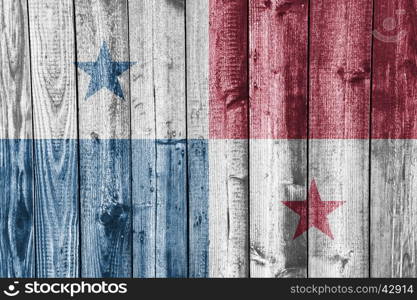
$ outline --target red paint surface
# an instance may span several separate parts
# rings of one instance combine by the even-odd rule
[[[309,128],[310,138],[331,139],[345,139],[349,138],[364,139],[369,137],[370,97],[370,83],[372,27],[372,0],[356,0],[334,1],[317,0],[311,2],[310,57],[310,91],[309,114]]]
[[[268,138],[295,139],[307,137],[307,65],[308,1],[304,0],[282,1],[272,0],[274,1],[252,0],[250,4],[250,118],[250,138]]]
[[[375,12],[373,64],[372,130],[372,137],[380,139],[417,139],[417,67],[416,63],[417,57],[417,2],[402,0],[390,1],[376,0],[375,5]]]
[[[209,124],[210,128],[209,132],[210,138],[239,139],[243,139],[248,138],[248,54],[247,48],[248,42],[248,28],[247,24],[248,12],[248,0],[210,0],[209,53],[209,83],[210,87],[209,108]]]
[[[315,227],[321,231],[332,239],[334,239],[327,217],[331,213],[336,209],[345,203],[344,201],[322,201],[318,190],[315,180],[313,180],[310,187],[308,201],[285,201],[282,203],[298,214],[300,218],[296,231],[294,235],[294,239],[301,235],[311,227]],[[307,206],[308,208],[308,219],[307,216]]]

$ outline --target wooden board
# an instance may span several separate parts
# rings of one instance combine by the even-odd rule
[[[0,28],[0,34],[2,41],[0,48],[0,62],[1,66],[0,79],[0,139],[32,139],[32,118],[31,95],[30,68],[29,46],[28,23],[27,0],[21,0],[12,2],[4,0],[0,2],[0,12],[3,24]]]
[[[35,273],[34,246],[33,201],[32,136],[32,118],[29,49],[27,4],[26,0],[20,1],[0,1],[0,14],[4,25],[0,27],[0,36],[2,41],[0,45],[0,193],[0,259],[1,263],[0,270],[0,277],[33,277]]]
[[[139,3],[130,3],[129,9],[130,17],[130,43],[132,59],[138,60],[139,66],[132,73],[132,136],[133,172],[134,240],[134,277],[186,277],[188,273],[187,166],[185,74],[185,5],[182,1],[172,2],[143,1]]]
[[[248,212],[248,84],[248,54],[247,47],[242,47],[248,43],[248,5],[247,1],[238,1],[209,0],[209,90],[210,94],[209,103],[209,189],[209,247],[210,277],[247,277],[249,273],[249,256],[248,249],[249,235]]]
[[[309,114],[309,186],[315,181],[321,201],[345,201],[327,216],[331,232],[328,236],[315,228],[309,230],[308,239],[309,258],[308,275],[312,277],[367,277],[369,268],[368,253],[369,151],[369,127],[371,44],[372,0],[352,1],[314,1],[311,6],[310,31],[310,91]],[[324,220],[326,212],[317,210],[310,201],[308,218]]]
[[[78,181],[77,128],[76,92],[75,69],[73,13],[72,1],[64,0],[51,0],[43,1],[29,0],[29,17],[31,49],[33,108],[35,175],[35,207],[36,241],[36,274],[40,277],[75,277],[79,276],[78,187]]]
[[[129,1],[129,42],[131,60],[137,62],[137,67],[131,69],[130,85],[131,91],[132,167],[132,196],[133,218],[133,277],[139,277],[148,278],[156,276],[155,262],[156,258],[156,145],[155,140],[156,136],[155,115],[154,82],[153,20],[154,0],[145,0],[143,1]]]
[[[156,221],[156,277],[188,277],[188,252],[187,164],[186,127],[185,68],[185,1],[154,1],[153,20],[154,80],[155,96],[156,150],[157,198]]]
[[[209,19],[209,0],[197,0],[195,1],[186,1],[186,37],[187,51],[186,55],[187,67],[187,130],[188,172],[189,230],[189,277],[207,277],[209,273],[209,256],[208,252],[209,238],[208,200],[209,186],[208,178],[209,174],[208,147],[208,85],[209,37],[208,33]]]
[[[417,223],[416,166],[415,160],[417,131],[416,112],[417,79],[416,54],[415,50],[417,29],[416,25],[417,9],[417,1],[375,1],[374,6],[373,72],[372,123],[371,184],[371,277],[417,277],[416,250],[417,245],[416,232]]]
[[[81,239],[81,253],[82,257],[81,276],[86,277],[130,277],[132,272],[132,240],[131,171],[130,114],[129,70],[118,76],[124,98],[118,96],[108,89],[102,89],[90,97],[87,93],[91,77],[79,68],[78,77],[79,104],[80,154]],[[109,1],[86,1],[76,0],[75,4],[77,41],[77,62],[95,62],[105,42],[113,61],[122,62],[129,62],[128,23],[127,0]]]
[[[416,248],[417,207],[416,198],[417,147],[416,86],[417,82],[416,39],[417,0],[350,0],[336,1],[314,0],[136,0],[0,0],[0,277],[417,277]],[[107,48],[109,52],[107,59],[126,64],[110,69],[116,73],[130,66],[117,76],[121,90],[111,82],[102,65],[94,63]],[[106,81],[107,86],[97,89],[96,75]]]
[[[307,273],[307,250],[306,235],[293,239],[298,222],[298,216],[284,205],[283,201],[299,200],[306,200],[307,159],[307,59],[308,3],[304,1],[290,1],[287,7],[279,1],[250,1],[250,97],[251,101],[250,136],[250,175],[251,277],[305,277]]]

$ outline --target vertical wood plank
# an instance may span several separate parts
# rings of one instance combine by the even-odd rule
[[[323,220],[327,217],[330,228],[329,236],[315,228],[309,230],[308,240],[309,256],[309,277],[368,277],[368,252],[369,152],[370,59],[372,18],[372,0],[350,0],[346,1],[313,1],[311,5],[310,85],[309,142],[309,183],[316,182],[321,201],[345,201],[330,214],[318,210],[310,200],[309,215],[310,220]]]
[[[307,159],[307,65],[308,1],[268,1],[250,0],[250,7],[250,132],[250,231],[251,277],[305,277],[307,273],[307,246],[305,234],[294,239],[294,234],[300,217],[281,202],[294,200],[301,201],[306,200]]]
[[[35,176],[35,205],[37,269],[37,277],[77,277],[79,273],[78,192],[77,120],[75,71],[74,66],[75,57],[74,53],[73,6],[71,0],[49,0],[43,1],[29,0],[29,13],[33,96]]]
[[[209,109],[209,180],[210,184],[209,201],[209,246],[210,277],[247,277],[249,273],[248,235],[249,231],[248,224],[248,106],[248,53],[247,49],[248,39],[248,0],[209,0],[209,7]]]
[[[209,13],[209,1],[205,0],[186,1],[187,72],[187,139],[188,160],[189,234],[189,277],[207,277],[209,273],[208,247],[209,241],[208,196],[209,191],[208,180],[209,171],[208,152],[208,85],[209,43],[208,39]]]
[[[185,65],[185,1],[161,1],[149,0],[139,3],[129,2],[130,22],[130,45],[133,57],[138,60],[139,69],[132,72],[132,117],[133,159],[134,243],[134,276],[143,277],[188,277],[188,267],[187,157],[186,130]]]
[[[0,62],[1,66],[0,79],[0,139],[32,139],[32,118],[30,72],[29,42],[28,29],[28,23],[27,0],[21,0],[12,2],[5,0],[0,1],[0,12],[2,25],[0,28],[0,34],[2,42],[0,45]]]
[[[371,166],[371,277],[417,277],[417,271],[417,240],[416,236],[417,220],[417,207],[416,180],[417,168],[416,153],[417,123],[416,113],[417,78],[416,67],[417,1],[398,0],[394,1],[384,1],[376,0],[374,4],[373,88],[372,109],[372,139]]]
[[[155,122],[156,126],[157,150],[156,156],[157,184],[156,243],[156,277],[187,277],[188,273],[187,184],[186,174],[187,170],[186,127],[185,71],[185,1],[181,0],[177,1],[154,1],[153,25],[154,77],[156,117]]]
[[[118,76],[124,98],[118,96],[108,89],[101,89],[89,98],[87,93],[91,78],[88,74],[79,69],[78,76],[79,105],[80,155],[81,237],[82,277],[130,277],[132,268],[131,261],[132,254],[131,209],[131,159],[129,70]],[[95,62],[104,43],[106,43],[113,61],[120,62],[129,62],[128,25],[127,0],[109,1],[99,0],[75,1],[76,15],[77,62]]]
[[[156,145],[155,140],[156,136],[155,117],[154,84],[153,20],[154,0],[145,0],[143,1],[129,1],[129,36],[131,60],[137,62],[137,67],[132,69],[130,85],[131,89],[132,135],[132,193],[133,215],[133,276],[145,278],[155,277],[156,243]]]
[[[33,201],[32,137],[32,121],[29,50],[28,23],[27,0],[20,1],[0,1],[0,13],[2,25],[0,29],[1,42],[0,47],[0,195],[0,277],[33,277],[35,273],[34,246]]]

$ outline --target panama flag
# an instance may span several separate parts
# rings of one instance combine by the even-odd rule
[[[417,276],[416,250],[417,215],[415,142],[416,134],[416,0],[113,0],[0,0],[0,277],[394,277]]]

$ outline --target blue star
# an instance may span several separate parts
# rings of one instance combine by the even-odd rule
[[[103,88],[106,88],[122,99],[124,99],[123,92],[119,82],[118,77],[119,76],[130,68],[136,62],[117,62],[113,61],[109,50],[105,41],[100,48],[100,52],[95,62],[78,62],[77,65],[78,67],[91,76],[91,78],[88,89],[85,99],[87,99]]]

